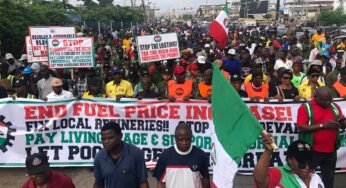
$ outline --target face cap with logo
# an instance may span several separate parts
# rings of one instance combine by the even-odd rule
[[[296,159],[298,162],[299,163],[303,164],[312,161],[312,157],[313,153],[309,144],[303,141],[299,140],[294,142],[293,142],[288,146],[287,153],[287,157]]]
[[[174,75],[180,75],[185,73],[185,68],[181,66],[176,66],[174,69]]]
[[[33,175],[41,173],[46,171],[50,169],[48,161],[48,158],[46,154],[44,153],[36,153],[31,155],[26,158],[26,166],[27,172],[29,175]]]

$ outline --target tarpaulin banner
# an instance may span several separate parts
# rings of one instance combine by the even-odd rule
[[[30,36],[33,54],[33,56],[37,57],[44,56],[48,57],[47,48],[47,39],[56,38],[71,38],[76,37],[76,32],[75,27],[69,27],[49,26],[30,26],[29,29]]]
[[[26,53],[28,58],[28,62],[48,62],[48,56],[44,56],[38,57],[33,56],[33,52],[31,42],[30,36],[26,36],[25,39],[26,49]]]
[[[137,45],[139,53],[140,61],[141,63],[157,61],[169,59],[173,59],[180,58],[179,44],[177,34],[175,33],[169,33],[165,34],[151,35],[142,36],[138,36],[137,39]]]
[[[170,103],[166,101],[147,100],[139,101],[134,100],[117,102],[113,99],[90,99],[43,102],[39,100],[19,99],[15,101],[11,99],[0,99],[0,167],[25,167],[25,157],[29,154],[37,152],[47,152],[52,166],[93,166],[93,158],[98,151],[102,149],[102,145],[100,129],[106,122],[113,121],[119,123],[123,131],[123,141],[134,144],[142,149],[148,167],[154,167],[162,151],[174,144],[174,134],[175,128],[181,120],[192,127],[193,134],[192,143],[198,147],[209,153],[212,148],[212,143],[213,126],[211,105],[204,101],[192,100],[188,102],[180,102]],[[280,150],[273,152],[271,165],[281,165],[285,163],[285,152],[289,144],[297,138],[297,130],[295,125],[298,107],[303,103],[246,103],[265,129],[274,136]],[[241,161],[239,173],[244,174],[251,174],[264,149],[260,136],[257,141],[245,155]],[[338,158],[337,167],[338,171],[346,171],[346,135],[342,133],[341,147],[338,151]],[[346,100],[337,102],[345,112],[346,106]]]
[[[94,46],[93,37],[80,37],[76,38],[60,38],[48,39],[48,46],[49,68],[82,68],[93,67],[95,62],[94,53]]]

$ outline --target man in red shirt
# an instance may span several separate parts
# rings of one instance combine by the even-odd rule
[[[26,158],[26,169],[27,173],[30,177],[30,179],[23,184],[21,188],[75,188],[75,186],[70,178],[60,173],[52,171],[49,166],[48,159],[47,155],[44,153],[36,153],[32,155],[31,155]]]
[[[331,101],[333,99],[331,90],[327,87],[321,87],[316,90],[315,98],[309,102],[301,105],[298,111],[297,122],[297,126],[299,133],[299,139],[304,140],[312,146],[313,154],[313,161],[315,164],[320,166],[321,170],[322,180],[326,188],[332,188],[333,186],[337,156],[336,152],[339,146],[338,137],[339,129],[345,129],[345,121],[344,116],[339,106]]]

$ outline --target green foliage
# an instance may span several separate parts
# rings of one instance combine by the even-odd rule
[[[143,21],[144,16],[141,12],[128,7],[113,6],[111,1],[102,1],[103,4],[98,5],[90,0],[85,0],[85,6],[83,7],[71,9],[71,6],[67,6],[63,1],[55,0],[51,1],[39,0],[0,0],[0,39],[1,43],[0,50],[2,54],[9,52],[13,53],[17,57],[19,57],[21,53],[25,53],[25,36],[29,34],[28,30],[28,26],[56,26],[71,25],[64,14],[77,14],[81,16],[83,20],[104,21],[130,21],[139,22]]]
[[[335,9],[337,10],[327,11],[321,11],[317,18],[319,25],[325,26],[338,25],[338,26],[346,24],[346,16],[341,9]]]

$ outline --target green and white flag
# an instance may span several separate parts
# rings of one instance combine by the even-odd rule
[[[238,165],[246,152],[249,148],[257,139],[259,135],[263,130],[263,128],[247,106],[240,97],[239,95],[230,84],[229,81],[224,78],[221,72],[215,64],[214,65],[212,88],[212,110],[215,133],[213,137],[213,149],[211,157],[214,164],[213,169],[213,188],[228,188],[233,187],[233,179],[238,169]]]

